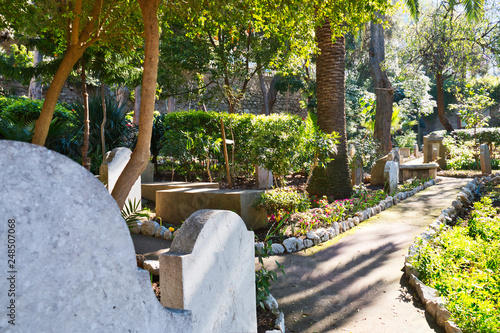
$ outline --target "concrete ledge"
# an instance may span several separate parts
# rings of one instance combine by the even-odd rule
[[[156,213],[163,221],[175,224],[179,224],[195,212],[201,209],[217,209],[233,211],[241,217],[249,229],[257,229],[267,224],[267,213],[263,210],[256,209],[253,205],[264,191],[262,190],[225,190],[206,188],[174,188],[172,189],[156,191]]]
[[[406,164],[400,165],[400,177],[402,182],[415,177],[419,178],[423,178],[436,179],[437,173],[437,169],[439,165],[435,163],[424,163],[420,164]]]
[[[148,200],[152,201],[156,201],[156,191],[163,190],[178,188],[206,188],[219,189],[219,184],[217,183],[202,182],[194,183],[184,182],[166,181],[164,182],[146,182],[141,184],[142,197]]]

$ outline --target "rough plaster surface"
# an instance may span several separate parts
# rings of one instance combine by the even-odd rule
[[[109,152],[107,152],[103,162],[100,167],[100,181],[108,185],[109,194],[111,193],[120,175],[130,159],[132,151],[127,148],[119,147],[121,148],[116,148]],[[130,191],[126,201],[131,200],[139,203],[139,208],[141,208],[141,176],[139,176]]]
[[[0,275],[0,308],[6,309],[9,298],[5,296],[8,290],[6,244],[8,230],[7,219],[15,219],[16,253],[15,294],[16,314],[15,326],[10,325],[4,310],[0,320],[0,332],[192,332],[190,312],[163,308],[156,299],[150,285],[148,273],[137,269],[133,243],[115,202],[101,183],[80,165],[61,155],[41,147],[25,143],[0,140],[0,209],[0,238],[4,247]]]
[[[160,256],[160,284],[162,296],[162,303],[166,306],[192,310],[194,332],[256,332],[256,306],[254,252],[254,232],[247,231],[244,223],[238,215],[232,212],[216,210],[200,210],[189,217],[179,230],[173,241],[169,252]]]

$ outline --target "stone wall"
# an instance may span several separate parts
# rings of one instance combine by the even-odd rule
[[[258,79],[258,77],[254,77],[249,83],[246,98],[242,101],[240,109],[244,113],[260,114],[262,112],[263,102],[262,93]],[[300,108],[300,92],[292,94],[278,93],[276,102],[273,108],[272,113],[279,113],[286,112],[303,117],[307,117],[307,110]],[[61,92],[59,100],[61,102],[72,103],[76,101],[82,100],[81,91],[81,85],[78,83],[72,83],[66,82]],[[28,86],[23,85],[15,81],[7,80],[0,76],[0,89],[11,95],[18,96],[28,96]],[[196,103],[184,103],[179,101],[175,101],[175,110],[202,109],[202,106]],[[155,105],[155,109],[161,113],[169,113],[168,100],[156,100]],[[223,111],[227,111],[227,104],[218,102],[211,105],[207,105],[207,110]],[[100,87],[88,85],[88,89],[91,96],[100,92]],[[132,101],[128,101],[126,111],[128,112],[133,111],[134,105]],[[268,88],[273,78],[269,76],[264,79]],[[115,91],[107,87],[106,91],[108,95],[115,96]],[[49,86],[45,85],[43,88],[43,98]]]

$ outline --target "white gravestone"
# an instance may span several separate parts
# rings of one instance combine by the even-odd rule
[[[480,159],[481,169],[482,173],[489,174],[491,174],[492,169],[491,166],[491,160],[490,155],[489,148],[487,144],[481,144],[480,147]]]
[[[4,312],[0,319],[0,332],[193,332],[191,312],[163,308],[154,296],[147,271],[137,270],[134,247],[128,229],[114,200],[100,182],[89,172],[73,161],[55,152],[39,146],[18,142],[0,140],[0,215],[3,220],[0,224],[0,238],[5,246],[3,267],[0,271],[0,306]],[[14,245],[12,266],[7,268],[7,243]],[[7,295],[7,290],[12,290],[11,296]],[[4,315],[8,311],[11,316]]]
[[[244,221],[236,214],[229,211],[204,209],[193,213],[176,233],[169,252],[160,256],[160,285],[163,305],[175,308],[192,310],[194,332],[257,332],[254,250],[254,232],[247,231]]]
[[[273,186],[273,173],[265,168],[260,166],[256,166],[255,168],[257,188],[260,189],[271,189]]]
[[[119,147],[121,148],[116,148],[109,152],[107,152],[103,162],[100,167],[100,181],[107,186],[109,193],[111,193],[119,177],[130,159],[132,151],[127,148]],[[139,208],[141,208],[141,177],[140,175],[134,184],[131,189],[125,203],[127,205],[128,201],[134,202],[134,201],[139,203]]]
[[[385,189],[388,194],[392,196],[396,191],[397,190],[398,178],[398,174],[399,172],[398,167],[396,162],[392,161],[387,161],[389,162],[386,162],[384,171]]]

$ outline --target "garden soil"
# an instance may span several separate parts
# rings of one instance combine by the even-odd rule
[[[424,307],[414,298],[414,291],[410,289],[402,271],[406,254],[415,237],[438,217],[442,209],[449,207],[462,187],[468,183],[470,179],[441,178],[441,182],[422,191],[362,223],[358,226],[322,245],[297,253],[267,258],[265,262],[268,269],[277,269],[276,261],[284,266],[285,275],[279,273],[278,281],[272,284],[271,293],[278,301],[280,309],[285,315],[286,332],[304,333],[309,332],[351,332],[355,333],[402,332],[414,333],[425,332],[445,332],[425,312]]]

